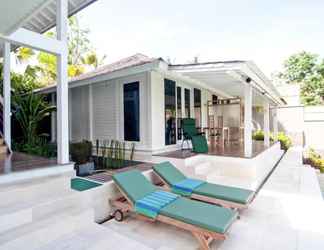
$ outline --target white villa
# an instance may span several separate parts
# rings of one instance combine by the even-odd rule
[[[3,92],[0,101],[2,105],[3,125],[0,150],[0,250],[26,249],[31,250],[86,250],[121,249],[154,250],[205,249],[240,250],[249,249],[322,250],[324,245],[324,204],[315,170],[302,163],[303,148],[293,147],[286,152],[282,151],[279,142],[270,140],[270,134],[278,135],[277,108],[286,104],[272,83],[252,61],[224,61],[173,65],[160,58],[152,58],[141,54],[137,54],[69,80],[67,72],[68,63],[67,30],[68,17],[75,14],[93,4],[96,0],[0,0],[0,55],[3,66]],[[54,54],[57,58],[57,84],[36,91],[49,96],[58,109],[52,114],[50,124],[51,140],[57,144],[57,159],[45,159],[12,151],[11,110],[11,51],[19,45]],[[86,177],[77,177],[69,150],[70,142],[85,140],[92,141],[110,139],[136,143],[135,160],[140,164],[118,169],[109,168]],[[217,198],[191,200],[193,196],[166,194],[167,187],[154,168],[155,164],[169,161],[174,165],[174,171],[191,183],[223,188],[249,194],[247,202],[233,210],[239,201],[222,199],[222,191],[213,193]],[[205,134],[208,144],[208,153],[201,154],[193,153],[190,149],[182,150],[181,118],[195,118],[196,128]],[[164,195],[162,204],[148,216],[136,209],[138,204],[149,196],[154,200],[157,193]],[[264,141],[253,141],[252,132],[260,129],[264,131]],[[43,33],[56,26],[57,38],[47,38]],[[159,213],[171,204],[169,214]],[[180,202],[182,206],[173,206],[173,202]],[[121,215],[118,220],[116,203]],[[139,179],[129,179],[135,173]],[[123,219],[123,213],[130,213]]]
[[[69,133],[71,141],[112,139],[136,142],[136,152],[144,152],[152,154],[179,149],[182,141],[180,122],[181,118],[195,118],[197,127],[208,135],[215,130],[219,131],[225,141],[242,143],[247,137],[245,157],[253,156],[252,148],[251,130],[262,129],[265,123],[265,131],[272,129],[276,135],[277,129],[275,114],[277,105],[282,105],[283,101],[272,84],[253,62],[243,61],[234,61],[199,63],[179,65],[172,65],[160,58],[151,58],[141,54],[136,54],[77,77],[69,82]],[[51,86],[38,91],[42,93],[50,93],[55,101],[56,86]],[[56,120],[53,115],[52,122],[52,139],[55,140]],[[265,145],[269,146],[270,142],[266,140]]]

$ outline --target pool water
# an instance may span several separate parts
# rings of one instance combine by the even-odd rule
[[[89,180],[87,180],[79,178],[74,178],[72,179],[71,180],[71,189],[78,191],[83,191],[91,189],[103,185]]]

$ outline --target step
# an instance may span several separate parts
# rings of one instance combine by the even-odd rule
[[[62,165],[55,165],[46,167],[42,167],[21,171],[11,172],[6,174],[0,175],[0,190],[4,190],[12,187],[13,186],[27,183],[31,183],[43,180],[43,179],[61,177],[69,177],[71,178],[75,176],[74,164],[72,163]]]
[[[39,221],[27,224],[18,228],[10,230],[4,233],[0,233],[0,249],[4,249],[8,250],[13,249],[37,249],[46,245],[64,236],[72,233],[81,228],[87,227],[93,223],[90,219],[93,215],[93,210],[86,210],[83,212],[72,213],[73,210],[69,210],[62,213],[54,213],[50,216]]]
[[[58,177],[49,177],[41,179],[15,184],[9,185],[6,187],[0,187],[0,199],[1,201],[0,210],[5,207],[10,206],[14,206],[18,203],[19,204],[30,203],[34,201],[38,203],[44,200],[48,200],[49,197],[53,196],[57,196],[58,194],[63,195],[71,191],[70,186],[70,176],[62,176]]]
[[[70,210],[80,211],[87,208],[92,207],[91,200],[88,196],[81,192],[70,190],[70,192],[62,193],[56,193],[50,196],[46,197],[42,197],[42,199],[35,199],[28,202],[15,203],[5,207],[1,207],[0,212],[0,234],[6,231],[22,226],[22,225],[39,221],[53,214],[63,213]]]
[[[76,230],[72,233],[59,238],[49,243],[38,249],[39,250],[67,249],[72,250],[78,250],[82,249],[93,250],[113,249],[124,250],[154,250],[138,241],[116,232],[110,229],[97,224],[92,224],[82,228]]]

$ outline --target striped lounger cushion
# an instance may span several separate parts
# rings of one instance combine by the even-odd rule
[[[138,213],[142,214],[151,218],[156,218],[162,208],[168,205],[180,197],[178,195],[163,191],[158,190],[147,195],[143,198],[135,202],[135,211]]]

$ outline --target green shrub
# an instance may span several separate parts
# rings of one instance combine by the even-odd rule
[[[252,139],[258,141],[264,141],[264,132],[262,130],[258,130],[254,132],[252,136]],[[274,137],[272,133],[270,133],[270,140],[273,141],[274,141]]]
[[[292,145],[292,141],[290,137],[282,132],[279,132],[277,138],[280,143],[281,147],[281,149],[287,151]]]
[[[57,145],[53,143],[49,143],[47,138],[43,136],[41,137],[35,137],[31,140],[28,141],[30,142],[22,141],[24,140],[18,142],[16,141],[13,142],[13,150],[16,151],[25,153],[49,158],[53,158],[57,156]]]
[[[78,165],[83,164],[89,162],[92,155],[92,143],[89,141],[84,140],[84,141],[70,144],[70,152],[72,161],[73,161]]]
[[[264,141],[264,132],[262,130],[258,130],[254,132],[252,136],[253,140],[262,141]]]

